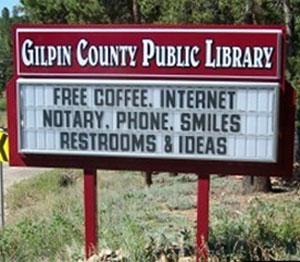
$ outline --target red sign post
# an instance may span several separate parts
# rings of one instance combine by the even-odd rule
[[[89,257],[97,252],[97,245],[98,241],[97,230],[98,229],[97,222],[97,175],[95,169],[84,169],[84,195],[85,229],[85,252],[87,257]]]
[[[295,107],[292,88],[284,82],[284,64],[285,28],[278,26],[176,26],[132,25],[128,26],[96,25],[83,26],[49,25],[17,25],[14,30],[14,78],[9,82],[7,90],[8,104],[8,121],[10,141],[10,166],[39,166],[80,168],[84,170],[85,213],[86,223],[86,253],[88,257],[97,250],[96,169],[102,169],[181,172],[199,174],[198,187],[197,230],[197,255],[207,257],[208,220],[209,174],[287,176],[292,173],[292,163]]]
[[[200,258],[204,258],[206,260],[208,256],[208,247],[207,245],[208,237],[209,217],[209,196],[210,180],[209,175],[198,175],[197,196],[197,225],[196,248],[196,259],[198,262]]]

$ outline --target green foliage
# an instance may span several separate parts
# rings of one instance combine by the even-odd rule
[[[0,111],[5,111],[6,109],[6,99],[4,97],[0,97]]]
[[[12,24],[24,21],[24,18],[20,16],[20,10],[16,7],[14,7],[12,16],[7,8],[3,8],[0,19],[0,94],[4,90],[6,82],[11,78],[12,74],[12,41],[11,34]],[[1,107],[2,109],[3,102]]]
[[[102,23],[109,22],[108,17],[105,11],[105,7],[101,1],[93,0],[80,1],[76,0],[46,0],[42,1],[30,0],[21,0],[22,5],[24,6],[24,10],[26,18],[30,21],[36,23],[54,23],[58,24],[63,23]]]
[[[81,249],[83,242],[82,180],[77,173],[72,174],[73,182],[66,188],[61,186],[61,173],[65,174],[67,171],[58,170],[49,172],[15,185],[8,194],[8,205],[10,212],[9,221],[13,221],[15,225],[8,225],[0,234],[0,244],[2,243],[0,250],[0,255],[9,261],[20,261],[59,260],[68,261],[72,258],[82,256]],[[116,250],[121,248],[130,259],[128,261],[146,261],[148,244],[153,238],[156,244],[154,248],[157,256],[161,253],[172,254],[171,243],[181,242],[182,236],[181,230],[186,228],[188,233],[193,231],[193,227],[183,215],[170,215],[168,209],[162,212],[162,207],[176,195],[183,193],[192,197],[194,184],[177,179],[173,182],[170,178],[160,182],[160,191],[155,187],[149,188],[144,186],[142,176],[138,173],[120,173],[102,172],[103,176],[99,179],[101,191],[99,197],[99,225],[100,247]],[[185,238],[186,248],[193,245],[193,239]],[[158,191],[164,192],[164,198],[157,195]],[[162,238],[169,240],[162,242]],[[170,184],[175,185],[173,189]],[[180,189],[178,193],[174,191]],[[71,247],[72,251],[68,251]]]
[[[81,231],[78,225],[73,225],[74,218],[67,217],[61,213],[57,213],[53,212],[48,214],[48,218],[39,219],[35,218],[35,219],[26,218],[15,225],[7,227],[4,231],[0,233],[0,257],[5,260],[10,261],[41,261],[52,256],[66,244],[64,243],[69,243],[73,240],[82,241],[81,236]]]
[[[59,185],[61,171],[46,173],[40,176],[33,180],[31,179],[26,180],[22,183],[20,183],[14,186],[14,190],[8,193],[8,204],[11,209],[15,210],[19,208],[26,207],[30,206],[30,203],[44,200],[51,194],[55,195],[59,193],[62,189]]]
[[[147,188],[143,185],[143,180],[140,174],[124,173],[120,175],[115,174],[109,177],[109,181],[103,181],[100,197],[101,201],[99,209],[100,209],[100,245],[104,248],[111,248],[114,250],[121,248],[125,253],[129,255],[129,261],[149,261],[144,258],[150,256],[149,252],[149,242],[151,238],[157,241],[162,235],[171,240],[175,240],[177,232],[182,228],[186,228],[188,220],[181,216],[170,216],[167,211],[162,212],[161,208],[166,205],[168,201],[176,195],[180,193],[171,188],[169,183],[160,184],[159,188],[155,187]],[[186,188],[190,188],[190,184],[185,184],[180,186]],[[116,181],[112,186],[111,184],[113,177]],[[191,226],[188,230],[192,230]]]
[[[99,239],[101,249],[121,250],[129,261],[138,262],[142,261],[151,262],[163,257],[167,257],[171,261],[177,261],[180,256],[190,256],[194,254],[195,223],[195,208],[186,209],[186,204],[195,203],[196,185],[196,175],[171,177],[166,174],[160,174],[154,178],[154,185],[150,188],[144,187],[143,178],[139,173],[122,172],[118,173],[102,171],[98,176],[100,183],[98,215],[99,223]],[[82,198],[82,179],[81,174],[61,170],[50,172],[22,182],[11,188],[8,197],[9,218],[10,224],[0,232],[0,257],[8,261],[76,261],[83,256],[83,235],[84,237]],[[277,195],[261,195],[259,199],[250,196],[246,199],[239,193],[238,186],[242,186],[233,178],[225,178],[212,177],[212,196],[209,245],[211,258],[232,261],[275,260],[291,260],[300,257],[300,206],[296,191]],[[68,173],[74,181],[64,188],[61,182],[62,175]],[[179,204],[176,209],[170,209],[167,205],[177,198]],[[233,184],[232,188],[223,195],[224,189],[229,184]]]
[[[255,198],[250,204],[246,211],[238,216],[231,216],[230,211],[219,207],[213,207],[213,218],[209,243],[212,256],[222,257],[225,255],[227,259],[232,260],[253,261],[264,260],[290,260],[299,256],[300,252],[300,230],[299,226],[300,214],[300,205],[296,202],[292,203],[287,201],[278,202],[266,202]]]

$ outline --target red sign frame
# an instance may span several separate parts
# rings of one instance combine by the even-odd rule
[[[294,91],[288,84],[284,82],[284,57],[285,29],[281,26],[205,26],[191,25],[193,26],[180,26],[180,30],[187,30],[206,29],[216,33],[220,29],[223,33],[228,31],[237,30],[251,31],[267,36],[272,30],[283,32],[279,34],[280,40],[277,39],[277,43],[284,43],[277,48],[283,54],[277,56],[277,65],[281,65],[280,69],[276,68],[272,75],[262,73],[258,78],[262,81],[275,81],[281,83],[280,98],[279,133],[278,136],[278,159],[275,163],[219,161],[187,160],[153,159],[149,158],[144,159],[134,158],[112,157],[98,157],[66,156],[50,155],[46,157],[44,155],[24,154],[20,154],[18,151],[17,107],[16,102],[17,95],[16,82],[19,77],[64,77],[64,75],[57,76],[55,71],[43,72],[36,72],[36,68],[31,68],[27,73],[17,69],[19,61],[17,52],[15,52],[14,60],[15,68],[15,77],[7,84],[8,112],[8,127],[10,139],[10,165],[17,166],[69,167],[72,168],[85,168],[88,163],[90,169],[138,170],[147,171],[168,171],[204,174],[218,173],[219,174],[270,176],[288,176],[292,174],[294,131],[295,96]],[[156,29],[162,29],[165,31],[172,31],[179,28],[176,26],[132,25],[117,26],[107,25],[102,26],[96,25],[83,26],[47,25],[16,25],[14,31],[14,37],[18,29],[30,28],[36,31],[51,28],[55,30],[65,29],[71,31],[74,29],[108,29],[112,31],[120,29],[134,29],[150,31]],[[255,71],[250,70],[246,75],[238,75],[236,71],[217,76],[218,80],[234,81],[238,78],[252,82]],[[118,76],[116,72],[106,75],[99,73],[98,78],[116,77],[121,78],[140,79],[141,77],[152,78],[151,74],[145,75],[141,74],[133,75],[128,75],[128,71],[124,70]],[[162,79],[170,79],[177,77],[184,79],[191,78],[173,72],[168,76],[158,73],[155,77]],[[210,75],[198,74],[191,79],[215,79],[217,75]],[[20,38],[16,36],[14,50],[19,46],[15,44]],[[84,76],[88,78],[92,76],[87,72]],[[77,76],[75,71],[72,76],[75,78]],[[226,35],[221,38],[226,39]],[[37,73],[42,75],[34,75]]]

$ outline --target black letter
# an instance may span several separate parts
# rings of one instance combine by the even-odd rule
[[[66,132],[61,132],[60,135],[60,141],[61,149],[68,149],[70,148],[69,139],[69,134]]]
[[[190,114],[188,113],[182,113],[181,116],[181,130],[184,131],[189,131],[191,128],[190,124],[191,126],[191,124],[189,120],[190,120]]]
[[[230,131],[233,132],[240,132],[240,127],[241,129],[240,122],[241,118],[240,115],[234,114],[235,115],[231,115],[231,126]]]
[[[227,141],[226,137],[221,137],[217,138],[217,153],[221,155],[225,155],[227,152]]]

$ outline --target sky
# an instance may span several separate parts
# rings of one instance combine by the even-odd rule
[[[20,3],[20,1],[18,0],[0,0],[0,10],[1,12],[4,7],[10,8],[9,9],[11,12],[12,8],[12,7]]]

